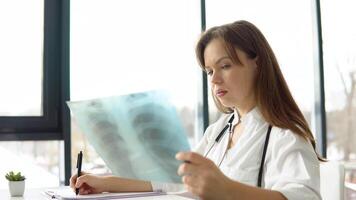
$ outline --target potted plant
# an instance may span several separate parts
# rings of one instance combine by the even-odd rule
[[[15,173],[12,171],[11,171],[5,175],[6,178],[9,182],[9,188],[11,196],[23,196],[25,187],[25,176],[21,175],[21,172]]]

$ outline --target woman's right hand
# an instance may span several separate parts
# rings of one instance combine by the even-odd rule
[[[70,180],[70,186],[75,192],[76,188],[79,188],[79,194],[95,194],[99,193],[106,192],[106,187],[105,189],[106,184],[104,183],[105,181],[105,176],[100,176],[82,172],[82,175],[78,178],[76,174],[71,177]]]

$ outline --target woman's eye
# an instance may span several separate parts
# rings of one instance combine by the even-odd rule
[[[226,69],[230,67],[232,65],[227,64],[225,64],[221,66],[222,69]]]
[[[206,70],[207,75],[211,76],[213,72],[210,70]]]

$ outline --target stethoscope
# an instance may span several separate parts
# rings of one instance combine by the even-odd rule
[[[259,187],[261,187],[262,182],[263,170],[268,143],[272,126],[270,125],[269,124],[268,128],[264,145],[263,150],[262,159],[260,165],[257,183],[258,188]],[[228,128],[230,136],[232,132],[232,123],[234,119],[234,114],[232,114],[232,115],[228,121],[228,122],[215,139],[214,143],[212,144],[208,150],[204,155],[204,157],[207,157],[209,153],[214,146],[219,143],[222,137],[223,136],[224,136]],[[222,158],[218,164],[217,166],[220,167],[221,164],[227,152],[227,149],[226,149]]]
[[[232,132],[232,123],[234,119],[234,114],[232,114],[232,115],[228,121],[228,122],[218,135],[215,139],[214,143],[213,143],[205,154],[204,157],[207,157],[212,148],[217,144],[218,144],[223,135],[225,134],[227,129],[229,129],[229,134],[233,133]],[[223,160],[221,160],[218,165],[218,167],[219,167],[222,161]],[[226,152],[225,151],[223,158],[224,158]]]

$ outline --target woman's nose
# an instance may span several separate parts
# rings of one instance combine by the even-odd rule
[[[220,74],[216,72],[214,72],[211,77],[210,81],[212,82],[210,83],[217,84],[218,84],[222,82],[222,79],[221,74]]]

